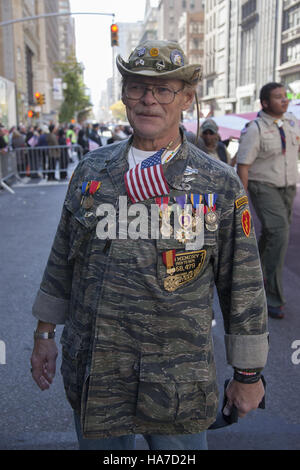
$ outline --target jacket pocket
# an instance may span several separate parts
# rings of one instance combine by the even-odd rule
[[[65,205],[68,211],[71,212],[72,216],[70,223],[71,223],[69,252],[68,257],[68,261],[72,260],[78,256],[80,249],[84,240],[86,240],[95,233],[98,220],[96,216],[95,211],[88,210],[81,206],[79,207],[71,203],[71,201],[66,201]]]
[[[143,355],[141,359],[137,403],[136,416],[144,421],[159,422],[181,422],[187,420],[205,419],[206,415],[206,402],[205,383],[207,383],[209,375],[208,370],[207,353],[204,351],[197,355],[188,353],[175,355],[157,354],[151,354]]]
[[[81,406],[81,400],[86,371],[89,349],[88,345],[84,346],[83,341],[77,333],[73,334],[70,330],[66,335],[66,328],[61,336],[62,352],[62,356],[61,373],[63,377],[64,386],[67,398],[73,409],[80,412]]]

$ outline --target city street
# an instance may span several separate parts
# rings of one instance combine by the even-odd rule
[[[73,423],[72,411],[65,397],[60,370],[60,353],[55,381],[49,390],[41,392],[32,380],[30,370],[30,359],[36,322],[31,313],[31,308],[39,286],[60,215],[62,204],[67,188],[67,183],[23,184],[14,185],[15,195],[0,189],[0,222],[1,226],[0,261],[1,284],[0,301],[0,340],[6,347],[5,361],[0,362],[0,450],[26,449],[65,450],[78,449]],[[299,316],[300,294],[300,185],[295,203],[290,242],[284,274],[286,300],[286,316],[282,321],[269,319],[270,345],[269,361],[264,373],[267,382],[266,409],[256,411],[232,426],[208,433],[209,450],[237,450],[241,449],[258,450],[300,450],[300,409],[299,405],[300,383],[300,348],[300,325]],[[231,377],[232,369],[226,363],[221,314],[216,301],[216,325],[213,330],[216,359],[221,396],[225,379]],[[138,436],[137,449],[148,449],[142,437]],[[57,326],[57,344],[62,331],[62,326]],[[291,346],[298,340],[298,351]]]

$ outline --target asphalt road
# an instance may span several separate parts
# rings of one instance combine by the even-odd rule
[[[67,450],[78,449],[74,430],[72,411],[65,398],[60,372],[60,356],[55,380],[50,390],[41,392],[33,382],[30,373],[30,358],[33,341],[32,336],[36,323],[31,313],[31,308],[38,289],[58,222],[67,185],[63,183],[40,185],[27,184],[14,186],[15,194],[0,190],[0,268],[1,278],[0,301],[0,349],[5,344],[5,361],[0,357],[0,450],[24,449]],[[286,318],[280,321],[269,319],[270,351],[268,364],[264,372],[267,382],[266,410],[257,410],[230,427],[208,433],[209,449],[214,450],[238,450],[242,449],[287,450],[300,450],[300,409],[299,405],[300,383],[300,364],[292,364],[292,353],[300,360],[300,343],[298,356],[291,345],[300,338],[299,306],[300,302],[300,268],[299,264],[300,246],[300,192],[298,192],[294,213],[290,243],[284,275],[285,289],[287,299]],[[216,325],[213,329],[214,341],[219,383],[222,391],[224,379],[231,376],[231,368],[226,364],[221,315],[216,298]],[[145,441],[138,435],[137,449],[148,449]],[[61,325],[58,329],[58,342],[62,329]]]

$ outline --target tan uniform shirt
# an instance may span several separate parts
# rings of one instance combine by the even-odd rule
[[[300,141],[300,132],[299,123],[293,114],[286,112],[282,119],[284,132],[286,137],[286,153],[283,155],[282,144],[279,129],[274,118],[261,110],[260,117],[251,123],[241,137],[240,144],[237,156],[237,164],[243,164],[250,165],[248,176],[249,180],[264,182],[280,187],[295,185],[297,182],[298,171],[297,166]]]

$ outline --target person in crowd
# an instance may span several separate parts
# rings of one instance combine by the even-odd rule
[[[60,149],[59,165],[60,171],[60,179],[63,180],[67,179],[68,174],[67,170],[69,162],[68,148],[66,147]],[[66,146],[66,136],[65,129],[61,127],[58,131],[58,145],[61,146]]]
[[[230,165],[231,165],[231,156],[227,149],[225,144],[221,140],[219,134],[219,129],[217,124],[213,119],[207,118],[209,119],[205,119],[200,128],[200,136],[198,141],[197,146],[206,153]]]
[[[55,174],[56,163],[57,161],[60,157],[60,149],[57,148],[53,149],[49,148],[48,151],[48,181],[56,181]],[[58,140],[56,134],[56,128],[55,124],[50,124],[49,127],[49,131],[46,135],[46,138],[48,147],[56,147],[60,144],[58,144]]]
[[[133,450],[135,434],[143,434],[151,450],[199,450],[207,448],[206,431],[215,420],[218,406],[218,396],[211,330],[214,283],[217,287],[224,321],[227,361],[233,368],[234,376],[226,390],[227,401],[226,414],[235,404],[241,417],[258,406],[265,392],[260,375],[267,359],[268,343],[266,301],[257,245],[246,194],[239,178],[232,168],[207,155],[191,144],[180,130],[181,112],[191,107],[200,75],[200,65],[189,63],[178,43],[167,41],[145,41],[132,52],[127,62],[118,55],[117,65],[122,77],[122,97],[133,132],[132,138],[99,148],[84,157],[76,168],[69,186],[55,240],[33,308],[33,315],[38,319],[31,362],[33,378],[42,391],[49,388],[53,380],[56,360],[55,324],[65,324],[61,340],[63,347],[61,369],[68,398],[73,408],[80,449]],[[136,233],[134,213],[144,214]],[[192,210],[186,217],[184,207],[188,200]],[[153,218],[157,221],[157,231],[152,231]],[[112,219],[105,218],[110,206]],[[110,231],[115,224],[119,232]],[[146,230],[142,237],[138,230]]]
[[[38,126],[29,126],[26,136],[25,141],[26,145],[28,148],[27,152],[29,164],[30,171],[30,175],[32,179],[39,178],[39,172],[38,174],[39,166],[39,156],[37,152],[33,150],[35,146],[37,146],[39,138],[38,130]]]
[[[5,154],[8,150],[8,142],[6,136],[5,128],[1,123],[0,125],[0,153]]]
[[[261,233],[259,241],[259,248],[265,283],[269,316],[276,319],[284,319],[284,311],[285,299],[282,282],[284,261],[288,245],[293,203],[295,197],[298,172],[298,156],[300,140],[300,134],[299,123],[293,114],[287,112],[289,102],[284,84],[271,82],[263,86],[260,92],[260,100],[262,108],[258,117],[247,126],[242,134],[237,156],[237,170],[245,189],[250,195],[254,207],[261,224]]]
[[[77,144],[81,146],[82,150],[82,154],[84,155],[89,152],[89,143],[88,134],[89,136],[88,126],[84,125],[82,125],[82,126],[79,130],[77,140]]]
[[[25,150],[25,136],[18,131],[20,130],[14,129],[12,133],[11,145],[13,150],[16,150],[17,167],[18,173],[20,177],[25,177],[29,171],[28,163],[28,156],[26,151]]]
[[[99,125],[98,123],[94,123],[92,126],[92,128],[89,134],[89,140],[90,140],[100,147],[102,146],[102,143],[101,138],[98,131],[99,131]],[[92,145],[93,147],[93,144]]]

